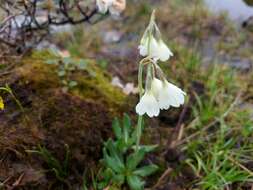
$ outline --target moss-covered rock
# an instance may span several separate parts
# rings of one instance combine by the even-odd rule
[[[26,172],[31,169],[36,172],[46,170],[51,171],[49,165],[37,154],[27,154],[27,150],[34,150],[39,145],[48,149],[60,163],[63,163],[66,150],[65,145],[68,145],[70,152],[69,166],[71,165],[65,180],[72,186],[80,187],[83,173],[96,169],[99,160],[102,146],[104,140],[111,136],[111,122],[114,116],[117,115],[126,108],[126,103],[127,98],[121,91],[110,84],[110,75],[98,67],[94,61],[88,59],[87,70],[76,70],[70,73],[68,79],[75,80],[78,84],[67,92],[62,92],[62,86],[61,79],[57,74],[58,66],[44,63],[50,59],[60,59],[48,52],[43,52],[36,52],[29,56],[23,58],[19,64],[14,68],[9,76],[0,79],[1,85],[8,84],[14,92],[16,97],[22,104],[25,112],[19,109],[10,95],[6,94],[2,94],[6,104],[6,108],[0,119],[1,123],[0,132],[0,154],[8,159],[0,168],[0,181],[5,180],[9,175],[14,176],[10,183],[13,183],[21,174]],[[36,181],[37,187],[32,180],[27,182],[27,186],[31,185],[38,189],[45,189],[57,179],[53,172],[46,172],[44,175],[40,175],[41,180]],[[21,167],[17,171],[17,167]]]
[[[122,106],[126,100],[126,96],[117,88],[113,87],[110,83],[110,78],[109,74],[104,71],[96,65],[95,61],[91,60],[87,60],[87,65],[85,70],[76,70],[73,72],[71,72],[68,77],[76,81],[78,85],[70,91],[71,94],[75,94],[84,99],[88,99],[95,100],[99,103],[105,103],[110,110],[117,109]],[[61,59],[56,57],[48,52],[43,51],[33,53],[30,57],[24,58],[20,67],[16,68],[17,73],[21,79],[20,82],[31,83],[35,90],[43,90],[51,88],[60,88],[62,87],[60,79],[57,75],[57,66],[51,65],[46,64],[46,61],[53,59]],[[77,63],[80,59],[76,59]]]

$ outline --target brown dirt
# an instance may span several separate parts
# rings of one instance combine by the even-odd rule
[[[1,80],[1,84],[8,83],[17,98],[21,103],[24,109],[24,113],[20,109],[10,95],[6,93],[2,93],[5,103],[5,110],[0,112],[0,179],[6,189],[49,189],[69,189],[70,183],[72,187],[80,187],[83,182],[84,175],[89,176],[89,173],[97,169],[99,159],[101,158],[101,149],[104,140],[111,136],[111,122],[115,112],[116,103],[111,106],[101,104],[98,98],[105,98],[100,94],[96,93],[96,99],[82,97],[68,93],[63,93],[57,79],[53,73],[53,69],[47,69],[39,63],[27,64],[20,63],[12,72],[8,77],[4,76]],[[66,153],[66,144],[69,148],[70,154],[69,165],[71,165],[64,180],[59,183],[54,173],[44,159],[38,154],[29,152],[31,150],[38,150],[38,145],[45,148],[62,164],[64,161]]]

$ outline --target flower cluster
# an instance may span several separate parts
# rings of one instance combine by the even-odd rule
[[[159,30],[154,20],[154,11],[149,24],[141,40],[139,48],[140,55],[145,56],[145,58],[140,62],[140,67],[147,65],[146,85],[144,93],[142,90],[142,81],[139,80],[140,89],[139,87],[141,97],[139,102],[136,107],[136,111],[139,115],[143,115],[146,113],[149,117],[158,116],[161,109],[167,109],[172,106],[173,107],[178,107],[184,103],[186,93],[182,90],[173,84],[168,82],[163,72],[157,63],[159,61],[167,61],[173,54],[163,41]],[[140,72],[139,75],[139,79],[142,79],[142,72]],[[142,71],[142,68],[140,70]]]
[[[97,8],[98,6],[98,11],[103,14],[104,14],[109,10],[110,13],[114,15],[118,15],[124,10],[126,5],[126,1],[124,0],[96,0]]]

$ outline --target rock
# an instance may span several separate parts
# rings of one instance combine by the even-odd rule
[[[118,87],[122,89],[123,93],[126,93],[124,94],[128,95],[132,93],[133,94],[137,94],[138,92],[138,87],[137,89],[134,85],[134,83],[127,83],[124,85],[120,79],[118,78],[120,77],[113,77],[113,78],[111,82],[112,85]]]
[[[103,39],[104,43],[110,44],[111,43],[116,43],[120,41],[123,35],[123,33],[119,31],[115,30],[113,30],[105,32],[101,35],[103,35]]]
[[[248,59],[246,59],[238,57],[238,58],[236,57],[234,58],[226,59],[224,60],[224,64],[226,64],[232,67],[233,68],[244,71],[247,71],[251,69],[252,67],[252,62]]]
[[[125,94],[111,85],[109,75],[96,66],[95,62],[90,62],[86,64],[94,74],[92,75],[86,71],[81,70],[72,73],[70,77],[79,83],[73,90],[66,93],[63,92],[60,80],[56,73],[57,69],[56,65],[49,65],[44,63],[47,59],[51,59],[54,57],[47,52],[36,52],[28,57],[24,57],[16,67],[14,68],[9,76],[0,77],[0,85],[8,83],[17,98],[23,105],[25,113],[21,111],[9,121],[8,117],[20,109],[12,99],[6,102],[6,107],[4,111],[0,116],[0,157],[4,156],[5,160],[0,166],[0,181],[4,181],[9,175],[15,178],[5,185],[12,185],[24,171],[25,173],[24,183],[28,186],[33,185],[35,189],[43,190],[56,181],[55,175],[45,160],[38,154],[31,153],[27,154],[26,150],[37,150],[39,145],[46,148],[62,165],[66,155],[66,145],[68,145],[70,153],[69,164],[71,167],[65,180],[74,186],[81,185],[78,180],[84,172],[95,171],[100,158],[103,145],[103,141],[112,136],[111,123],[114,116],[123,110],[123,103],[125,103]],[[15,165],[22,168],[18,170],[10,168]],[[38,171],[44,171],[45,177],[39,175]],[[7,97],[3,97],[5,101]]]

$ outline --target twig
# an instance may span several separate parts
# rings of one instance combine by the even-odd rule
[[[94,24],[100,20],[105,17],[99,14],[97,9],[91,2],[91,6],[87,6],[83,7],[80,5],[80,1],[74,1],[71,3],[67,0],[54,1],[52,5],[54,7],[44,9],[41,5],[44,1],[36,0],[26,0],[21,3],[18,1],[14,2],[6,0],[1,3],[0,8],[0,13],[1,11],[6,15],[2,22],[0,22],[0,41],[4,47],[2,48],[8,47],[16,52],[17,49],[25,50],[29,43],[26,42],[30,41],[30,44],[38,44],[38,36],[42,36],[49,33],[50,26],[55,25],[61,25],[70,24],[75,25],[79,24],[84,23]],[[42,22],[39,19],[39,13],[46,13],[45,18]],[[97,18],[93,16],[98,15]]]
[[[228,159],[232,162],[239,167],[244,170],[252,176],[253,176],[253,172],[240,163],[234,159],[232,158],[234,157],[228,156]]]
[[[168,167],[158,180],[157,183],[150,189],[155,189],[160,186],[165,178],[171,173],[173,169],[169,167]]]
[[[14,187],[12,188],[19,186],[23,179],[25,174],[25,172],[21,174],[18,179],[14,182],[12,186]]]

